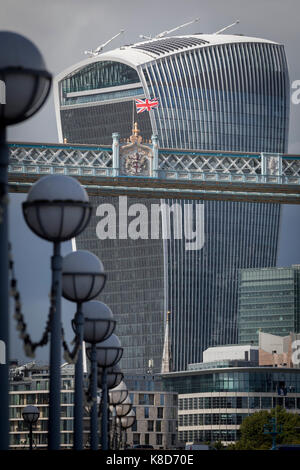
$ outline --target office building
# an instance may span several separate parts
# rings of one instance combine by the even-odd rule
[[[152,445],[156,449],[171,449],[177,446],[177,393],[164,391],[160,380],[149,374],[145,376],[134,375],[129,377],[126,383],[133,408],[136,414],[136,421],[132,427],[123,432],[122,439],[123,446],[130,447],[136,444]],[[48,444],[49,390],[49,366],[37,364],[33,362],[21,366],[15,365],[10,368],[10,449],[20,450],[29,448],[29,432],[22,416],[23,409],[28,405],[33,405],[37,407],[40,413],[39,419],[33,430],[33,445],[35,449],[46,449]],[[63,364],[61,370],[61,449],[73,449],[74,401],[74,365]],[[83,442],[84,448],[89,449],[90,445],[90,431],[89,408],[87,404],[85,407],[83,431]],[[111,446],[113,445],[113,431],[115,427],[113,420],[113,413],[110,413],[110,426]]]
[[[126,377],[126,384],[129,390],[135,390],[129,394],[137,418],[135,423],[131,428],[126,431],[126,439],[127,445],[131,447],[135,445],[149,445],[156,449],[175,449],[178,444],[177,437],[178,411],[178,396],[176,392],[166,391],[163,388],[161,378],[149,374],[144,375],[135,375]]]
[[[196,35],[168,37],[146,41],[99,54],[70,67],[56,77],[54,87],[56,114],[60,142],[111,145],[111,134],[117,131],[123,139],[130,136],[133,121],[137,121],[142,136],[148,140],[152,134],[158,135],[160,147],[176,149],[196,149],[278,153],[286,151],[289,119],[289,80],[285,54],[283,46],[267,40],[236,35]],[[167,311],[171,311],[170,322],[171,370],[185,370],[188,364],[200,362],[205,348],[221,344],[237,343],[238,273],[239,268],[257,268],[276,265],[280,212],[280,205],[221,201],[204,201],[204,224],[205,240],[202,250],[185,251],[185,239],[155,240],[130,239],[98,240],[96,233],[96,207],[104,203],[113,203],[117,208],[118,198],[91,197],[94,207],[92,222],[86,231],[76,239],[77,247],[88,249],[96,253],[103,262],[108,275],[107,286],[100,298],[110,305],[118,321],[117,332],[125,349],[121,365],[125,373],[144,373],[151,363],[154,372],[161,372],[165,325]],[[134,109],[134,99],[155,98],[160,102],[158,108],[137,115]],[[150,201],[132,200],[144,204],[150,207]],[[169,206],[176,201],[168,200]]]
[[[35,405],[39,410],[40,414],[39,419],[33,431],[33,438],[34,448],[39,449],[46,449],[48,446],[48,428],[49,406],[49,366],[45,365],[40,365],[33,362],[20,366],[16,365],[10,368],[10,404],[9,408],[10,428],[10,449],[24,449],[29,448],[29,439],[28,428],[25,423],[22,416],[22,410],[28,405]],[[74,391],[74,366],[66,364],[61,369],[61,448],[71,448],[73,444],[73,423]],[[87,427],[85,434],[85,441],[87,438]]]
[[[259,331],[279,336],[286,336],[290,333],[300,333],[300,265],[294,265],[290,267],[274,268],[252,269],[242,269],[240,272],[239,303],[238,314],[239,322],[238,326],[239,332],[239,344],[245,344],[252,342],[258,345]]]
[[[282,367],[285,366],[292,368],[300,368],[300,362],[299,350],[300,340],[300,334],[292,333],[286,336],[279,336],[259,331],[259,338],[258,342],[259,346],[259,365],[264,366]]]
[[[281,366],[276,367],[272,366],[260,367],[258,359],[258,346],[245,345],[243,350],[240,345],[230,346],[223,347],[223,354],[221,354],[222,347],[217,347],[216,361],[204,362],[200,364],[189,364],[188,370],[163,374],[162,378],[165,390],[172,390],[178,392],[178,443],[211,442],[222,441],[225,445],[236,442],[240,436],[240,426],[246,417],[258,411],[265,410],[269,411],[276,406],[282,406],[292,413],[300,414],[300,370]]]

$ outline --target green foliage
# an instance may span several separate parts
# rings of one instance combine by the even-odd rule
[[[221,441],[217,441],[211,444],[214,449],[217,450],[223,450],[225,448]]]
[[[232,443],[228,444],[225,448],[225,450],[237,450],[236,444]]]
[[[269,450],[272,446],[272,438],[270,434],[264,434],[265,427],[268,426],[268,431],[272,430],[271,418],[276,417],[277,427],[278,432],[281,424],[282,428],[282,433],[276,436],[276,444],[300,444],[300,437],[299,430],[295,429],[300,427],[300,416],[293,413],[289,413],[283,408],[278,406],[270,411],[263,411],[257,412],[250,416],[244,419],[240,427],[241,437],[235,446],[237,450]]]

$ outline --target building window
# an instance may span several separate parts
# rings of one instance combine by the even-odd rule
[[[140,434],[138,433],[134,433],[133,436],[133,443],[134,445],[139,444],[140,444]]]
[[[249,397],[249,408],[252,409],[259,409],[260,407],[260,397]]]
[[[145,434],[145,444],[148,445],[149,445],[149,434]]]
[[[164,406],[164,395],[162,394],[160,394],[160,405],[163,406]]]
[[[272,408],[272,397],[261,397],[261,408],[266,409]]]
[[[153,432],[154,430],[154,421],[150,420],[148,421],[147,422],[148,426],[147,428],[148,432]]]
[[[157,409],[157,418],[159,419],[163,419],[163,408],[159,407]]]
[[[137,421],[136,419],[133,425],[132,424],[131,431],[133,432],[137,431]]]
[[[161,432],[161,421],[156,421],[156,432]]]
[[[162,434],[156,434],[156,445],[162,445]]]
[[[154,405],[154,394],[139,394],[139,405]]]
[[[145,407],[144,410],[144,418],[147,419],[149,418],[149,407]]]

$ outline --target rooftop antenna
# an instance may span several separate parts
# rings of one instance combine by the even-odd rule
[[[140,34],[142,35],[139,35],[140,38],[148,40],[151,40],[153,38],[151,36],[147,36]]]
[[[238,23],[241,21],[237,20],[235,22],[229,25],[214,33],[212,34],[219,34],[232,27],[236,25],[236,24],[240,24]]]
[[[164,31],[155,36],[154,35],[154,39],[158,39],[163,37],[179,29],[194,23],[199,21],[200,19],[201,18],[196,18],[196,19],[176,27],[170,30],[166,31]],[[144,39],[149,40],[153,39],[151,35],[149,36],[143,35],[139,35],[140,38]]]
[[[184,24],[178,26],[170,30],[162,32],[155,36],[155,38],[161,38],[177,30],[187,26],[194,23],[198,22],[200,19],[201,18],[197,18]]]
[[[89,54],[91,56],[97,56],[103,49],[105,47],[116,38],[125,32],[126,31],[122,30],[120,32],[104,43],[100,45],[95,49],[94,50],[90,50],[84,51],[85,54]]]

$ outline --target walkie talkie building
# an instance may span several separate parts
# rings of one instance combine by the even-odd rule
[[[153,134],[158,134],[160,147],[176,149],[194,149],[281,153],[287,150],[289,111],[289,84],[287,64],[283,46],[270,41],[242,36],[197,34],[156,39],[122,47],[85,60],[61,73],[55,80],[55,102],[60,142],[111,144],[111,133],[118,132],[123,139],[130,136],[133,118],[137,121],[143,137],[147,139]],[[125,349],[121,365],[126,373],[145,372],[150,360],[156,373],[161,369],[166,311],[170,310],[170,339],[172,350],[172,370],[184,370],[189,362],[201,362],[203,350],[210,346],[237,342],[237,316],[238,270],[242,268],[276,266],[280,212],[280,205],[236,202],[204,201],[205,244],[201,250],[186,251],[184,247],[185,240],[98,240],[96,234],[97,218],[95,212],[89,229],[77,239],[77,247],[93,250],[102,260],[108,273],[108,282],[101,298],[110,305],[118,320],[117,332]],[[159,108],[133,116],[134,98],[155,98],[159,99]],[[93,201],[95,207],[109,200],[95,197]]]

